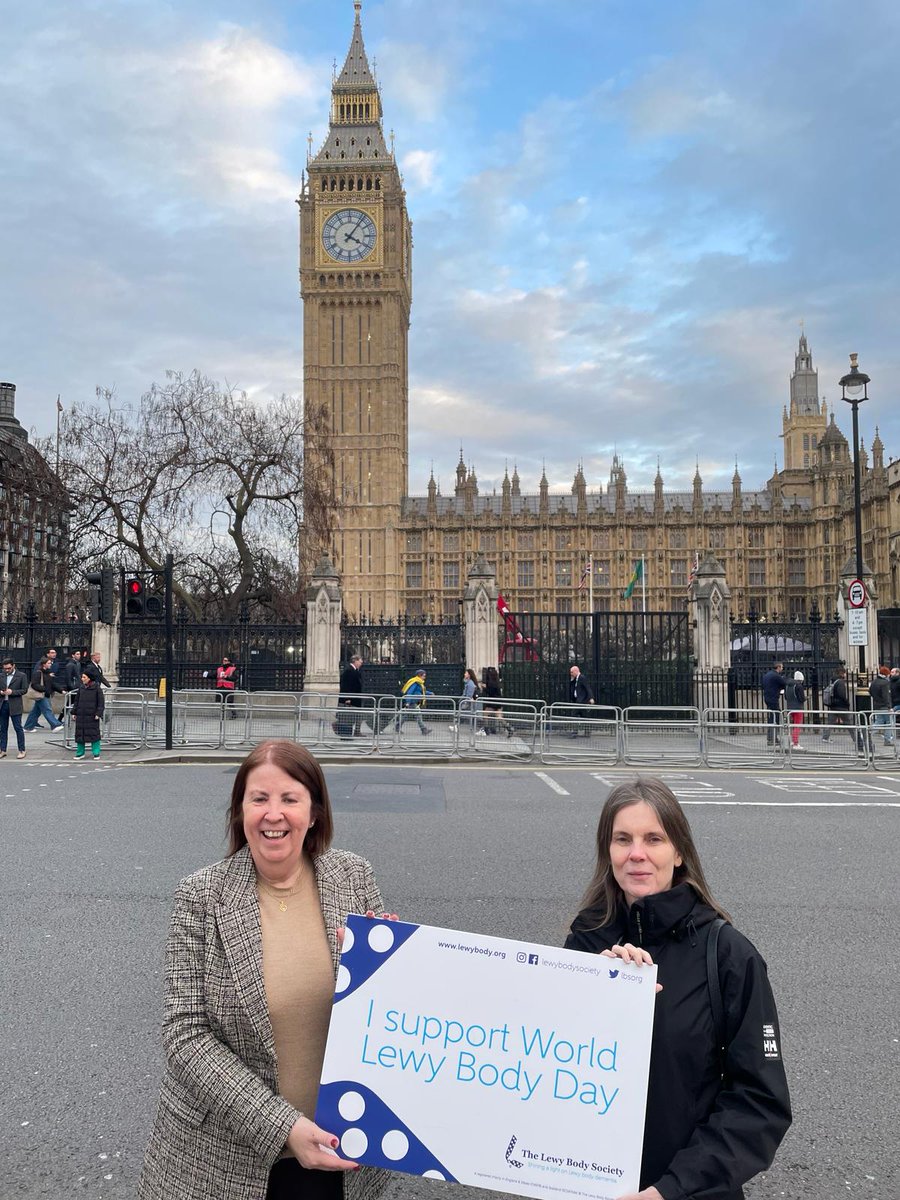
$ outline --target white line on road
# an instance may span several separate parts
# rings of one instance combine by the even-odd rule
[[[558,794],[566,796],[570,795],[570,793],[548,775],[542,772],[535,772],[536,777],[543,781],[553,790]]]
[[[862,807],[869,808],[873,807],[882,808],[900,808],[900,802],[866,801],[817,801],[813,802],[791,801],[773,801],[735,800],[695,800],[690,799],[680,801],[685,806],[689,805],[765,807],[784,808],[788,807],[813,808]]]

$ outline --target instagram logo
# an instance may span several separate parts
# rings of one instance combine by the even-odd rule
[[[523,964],[528,961],[528,955],[524,952],[519,952],[516,956],[516,961]]]

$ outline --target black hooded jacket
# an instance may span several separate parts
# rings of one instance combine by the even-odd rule
[[[690,885],[682,884],[622,908],[613,923],[596,929],[596,915],[586,909],[575,917],[565,948],[595,953],[627,941],[650,951],[664,989],[656,998],[640,1188],[655,1185],[665,1200],[742,1200],[742,1184],[769,1166],[792,1118],[783,1064],[777,1015],[764,961],[749,941],[728,923],[720,929],[718,948],[719,975],[725,1018],[724,1082],[707,982],[706,947],[711,923],[717,914],[699,898]]]

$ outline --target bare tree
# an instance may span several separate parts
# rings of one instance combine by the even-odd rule
[[[175,596],[193,615],[234,619],[244,604],[254,613],[293,617],[301,600],[300,543],[303,524],[328,527],[332,472],[318,469],[305,478],[302,405],[290,396],[262,405],[227,387],[222,388],[195,372],[188,377],[169,372],[164,385],[155,385],[134,404],[120,404],[113,392],[98,390],[96,404],[76,404],[63,415],[60,472],[75,504],[70,526],[73,556],[83,562],[109,562],[161,572],[168,551],[175,557]],[[327,438],[322,430],[322,450],[315,450],[316,463],[328,461]],[[307,440],[317,440],[317,427],[311,422]]]

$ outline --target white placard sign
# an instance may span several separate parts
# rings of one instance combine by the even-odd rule
[[[638,1190],[655,994],[656,967],[638,968],[604,957],[437,928],[349,916],[316,1112],[316,1123],[340,1138],[340,1153],[362,1163],[417,1175],[548,1200],[576,1197],[610,1200]]]
[[[848,643],[852,646],[867,646],[867,610],[859,608],[849,608],[847,612]]]

